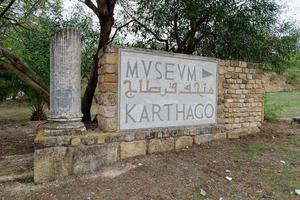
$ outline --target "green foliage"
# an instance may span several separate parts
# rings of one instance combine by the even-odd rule
[[[42,97],[34,91],[29,88],[28,87],[25,91],[26,96],[28,99],[28,103],[31,110],[31,115],[30,120],[33,121],[37,121],[46,120],[47,118],[45,113],[45,109],[46,105]]]
[[[150,1],[142,0],[137,5],[134,1],[128,0],[123,0],[121,3],[125,9],[125,19],[129,20],[133,18],[136,21],[127,29],[132,33],[134,33],[138,41],[144,43],[147,48],[162,49],[170,51],[188,54],[194,54],[225,59],[235,59],[247,61],[263,63],[267,66],[278,71],[283,71],[285,66],[286,61],[298,51],[299,31],[297,27],[290,23],[279,23],[280,6],[273,0],[248,0],[244,1],[218,0],[192,1],[176,0],[178,1],[160,1],[162,0]]]
[[[270,78],[270,82],[271,80],[272,82],[276,80],[276,75],[272,74]]]
[[[7,98],[16,96],[22,86],[23,85],[21,81],[17,79],[14,75],[6,71],[1,69],[0,72],[0,102],[4,101]]]
[[[287,79],[287,83],[291,84],[294,83],[300,83],[300,71],[295,71],[289,70],[286,78]]]
[[[285,105],[282,105],[274,103],[270,103],[269,97],[265,94],[264,95],[264,119],[268,121],[274,121],[279,119],[281,111],[283,110],[284,106]]]
[[[27,120],[22,120],[20,123],[21,126],[27,126],[29,124]]]
[[[1,20],[1,33],[0,38],[3,45],[10,50],[37,74],[41,77],[43,83],[49,86],[50,72],[50,41],[53,36],[66,28],[73,27],[80,29],[82,36],[82,60],[81,64],[83,77],[87,77],[90,71],[92,64],[92,57],[95,50],[99,33],[98,27],[93,24],[92,16],[85,11],[82,7],[78,6],[74,9],[69,18],[63,16],[62,2],[60,0],[48,1],[26,1],[22,2],[17,0],[4,16],[12,16],[18,24],[14,23],[10,20]],[[14,96],[21,91],[25,93],[27,99],[32,112],[31,120],[41,120],[47,118],[44,111],[45,103],[41,96],[16,78],[14,74],[3,69],[0,70],[0,101],[4,100],[8,97]],[[7,6],[9,1],[5,1],[0,7],[0,13]],[[18,10],[18,14],[13,15],[14,11],[12,9]],[[0,60],[5,58],[0,55]]]
[[[286,78],[288,83],[293,84],[300,84],[300,53],[299,53],[297,54],[296,54],[292,57],[291,58],[287,64],[287,74]]]

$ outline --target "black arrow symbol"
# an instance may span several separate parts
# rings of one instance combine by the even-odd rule
[[[214,75],[212,73],[207,71],[203,69],[202,70],[202,78],[204,78]]]

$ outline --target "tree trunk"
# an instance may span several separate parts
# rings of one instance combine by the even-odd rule
[[[93,100],[93,99],[97,85],[98,79],[98,67],[100,62],[99,53],[101,49],[104,49],[109,41],[111,30],[111,28],[114,22],[114,19],[112,15],[110,16],[101,17],[100,22],[101,29],[99,42],[98,46],[97,51],[93,58],[93,64],[90,76],[90,78],[83,97],[82,104],[83,121],[91,121],[91,108]]]
[[[21,80],[27,85],[33,89],[39,94],[43,97],[44,101],[49,105],[50,101],[49,89],[48,88],[42,81],[38,75],[27,66],[14,54],[8,49],[1,45],[0,46],[0,52],[3,57],[4,58],[8,60],[6,60],[0,59],[0,67],[4,68],[12,72]]]

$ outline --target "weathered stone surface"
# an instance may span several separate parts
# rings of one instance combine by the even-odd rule
[[[67,147],[50,147],[52,148],[47,148],[43,149],[35,150],[34,157],[34,180],[36,183],[40,183],[47,182],[63,178],[72,174],[73,162],[73,148]]]
[[[119,135],[119,133],[115,132],[111,132],[107,133],[99,133],[97,136],[97,143],[100,144],[104,143],[115,137]]]
[[[74,149],[74,174],[82,174],[92,172],[99,170],[99,168],[108,164],[110,164],[117,161],[119,157],[118,154],[118,143],[106,143],[104,144],[88,146],[80,146]]]
[[[176,150],[186,148],[188,146],[192,146],[193,144],[193,137],[189,136],[183,136],[176,138],[175,147]]]
[[[97,118],[98,124],[101,130],[103,130],[105,132],[112,132],[116,131],[117,127],[117,123],[116,118],[106,118],[99,115],[97,115]]]
[[[72,138],[71,141],[71,145],[74,146],[79,146],[81,143],[81,138],[79,137],[75,137],[77,138]]]
[[[240,133],[237,131],[232,131],[227,133],[227,138],[230,139],[238,139],[240,137]]]
[[[107,93],[103,93],[97,92],[96,97],[96,101],[98,105],[109,106],[113,106],[117,105],[117,97],[116,93],[111,92]]]
[[[92,145],[97,143],[97,137],[94,135],[87,135],[87,136],[82,138],[81,142],[85,145]]]
[[[123,159],[131,157],[134,157],[140,155],[145,155],[146,153],[146,141],[144,140],[140,140],[142,141],[123,142],[120,143],[120,158]]]
[[[117,84],[115,83],[102,83],[98,85],[99,89],[99,91],[104,93],[109,92],[117,92]]]
[[[34,141],[35,148],[39,149],[42,148],[52,147],[57,146],[57,139],[56,137],[52,137],[40,136],[37,135],[37,136]]]
[[[117,81],[117,75],[115,74],[104,74],[99,76],[99,80],[97,80],[101,83],[106,83],[104,82],[109,83],[116,83]]]
[[[227,134],[224,132],[222,133],[217,133],[213,135],[213,139],[215,140],[226,139],[227,138]]]
[[[102,64],[98,70],[98,74],[111,74],[109,73],[113,74],[117,73],[117,64],[103,64],[103,66]]]
[[[196,135],[194,138],[194,143],[196,144],[200,144],[211,141],[212,139],[213,141],[213,135],[211,134],[204,134],[202,135]]]
[[[57,145],[60,146],[69,146],[71,142],[71,137],[67,136],[57,136]]]
[[[109,117],[107,118],[116,117],[117,113],[117,106],[104,106],[100,105],[98,108],[98,113],[104,117]]]
[[[153,139],[149,141],[148,151],[151,155],[151,153],[160,152],[169,151],[174,150],[175,141],[174,138],[164,138],[162,139]]]
[[[74,129],[84,131],[85,129],[83,124],[81,121],[82,116],[81,109],[81,83],[80,60],[81,49],[80,32],[75,29],[69,29],[57,34],[52,38],[50,48],[50,66],[51,70],[50,79],[50,110],[48,116],[48,123],[44,125],[46,130],[55,130]],[[69,122],[73,123],[76,122],[76,126],[70,126]],[[51,131],[44,131],[51,135]]]
[[[105,53],[102,57],[101,61],[101,65],[104,64],[117,64],[118,60],[118,54],[116,53]]]
[[[136,132],[135,135],[135,139],[138,140],[144,140],[146,137],[146,133],[144,132]]]

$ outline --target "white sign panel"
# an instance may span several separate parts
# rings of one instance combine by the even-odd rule
[[[202,58],[190,56],[159,54],[148,52],[120,49],[119,54],[119,120],[118,124],[119,130],[127,130],[166,127],[195,126],[199,125],[216,123],[216,94],[217,96],[216,79],[217,65],[215,61],[205,60]]]

